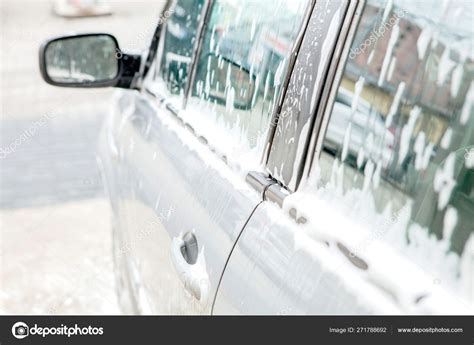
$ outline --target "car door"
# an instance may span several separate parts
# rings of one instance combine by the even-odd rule
[[[308,36],[304,38],[287,94],[301,89],[293,104],[283,105],[267,167],[281,183],[267,188],[264,202],[259,205],[246,225],[232,253],[223,276],[212,314],[403,314],[472,313],[474,297],[473,164],[471,153],[474,142],[472,91],[472,59],[463,59],[450,42],[473,42],[472,28],[463,27],[463,17],[453,20],[455,9],[450,14],[442,13],[440,8],[414,6],[402,1],[369,1],[357,5],[351,2],[344,14],[351,25],[330,23],[340,30],[325,82],[314,83],[324,61],[320,59],[318,68],[312,72],[304,59],[306,48],[317,58],[321,52]],[[323,23],[312,19],[325,8],[324,1],[317,1],[306,35]],[[307,87],[318,90],[314,108],[304,95]],[[310,85],[305,85],[293,75],[300,69],[309,74]],[[449,63],[448,71],[432,63],[440,60]],[[440,29],[439,18],[454,24]]]
[[[244,225],[262,199],[262,192],[253,188],[254,181],[246,176],[250,170],[260,170],[273,110],[277,105],[286,74],[291,65],[291,52],[298,43],[298,35],[305,25],[305,19],[311,5],[310,1],[283,1],[278,9],[272,3],[249,0],[238,2],[220,0],[211,2],[195,1],[175,1],[170,8],[172,14],[163,28],[157,54],[140,92],[132,92],[118,97],[120,110],[116,117],[118,128],[115,137],[121,174],[127,181],[120,184],[118,217],[120,237],[119,252],[126,266],[128,285],[136,311],[142,313],[177,314],[206,314],[210,313],[219,282],[231,251]],[[274,23],[280,20],[281,28],[269,25],[265,17],[258,13],[274,13]],[[267,179],[263,185],[273,183]]]

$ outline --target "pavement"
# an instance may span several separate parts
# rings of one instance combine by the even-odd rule
[[[116,300],[111,250],[110,207],[105,197],[96,162],[96,150],[99,131],[109,107],[113,89],[76,89],[58,88],[45,84],[40,77],[38,66],[38,47],[44,39],[74,32],[106,32],[115,34],[123,51],[139,50],[147,46],[164,1],[109,1],[114,15],[102,17],[67,19],[52,14],[52,1],[0,0],[0,150],[0,204],[0,314],[116,314],[120,312]],[[33,135],[25,135],[31,128],[35,128]]]

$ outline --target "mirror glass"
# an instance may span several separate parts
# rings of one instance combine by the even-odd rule
[[[114,38],[108,35],[102,34],[95,35],[79,36],[62,38],[49,43],[45,51],[45,59],[46,71],[51,80],[58,83],[68,84],[85,83],[96,83],[110,81],[117,77],[119,70],[119,52],[117,44]]]

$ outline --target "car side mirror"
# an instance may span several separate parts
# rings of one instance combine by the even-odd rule
[[[141,59],[139,55],[130,55],[122,53],[114,36],[107,34],[100,33],[96,34],[84,34],[57,38],[46,41],[40,48],[40,70],[43,78],[48,84],[65,87],[111,87],[134,88],[138,77]]]

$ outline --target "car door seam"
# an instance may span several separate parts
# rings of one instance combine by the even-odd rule
[[[231,257],[234,250],[237,244],[247,225],[255,212],[260,205],[262,204],[263,200],[261,200],[254,208],[242,227],[242,228],[239,233],[234,242],[225,262],[224,266],[217,285],[216,290],[214,294],[213,300],[211,308],[211,315],[213,315],[215,305],[217,297],[218,292],[226,269]]]

